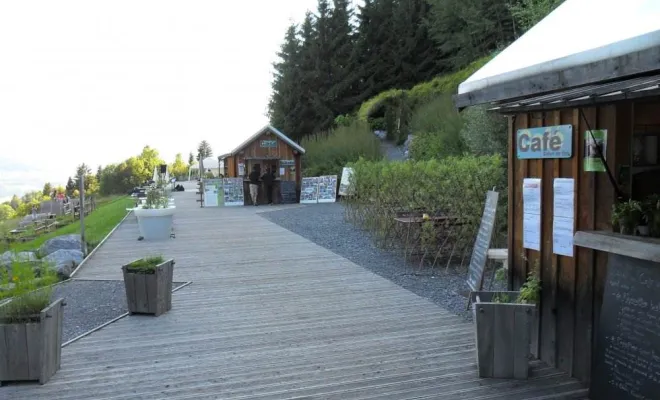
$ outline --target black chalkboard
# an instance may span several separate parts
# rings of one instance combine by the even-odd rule
[[[280,184],[281,200],[280,200],[282,204],[292,204],[297,203],[296,186],[296,181],[281,181]]]
[[[488,191],[479,230],[475,242],[471,259],[468,270],[468,274],[467,281],[469,286],[472,291],[481,291],[484,271],[487,259],[487,252],[489,248],[495,223],[498,199],[498,192],[492,191]]]
[[[590,398],[601,400],[650,400],[660,398],[660,264],[614,254],[609,254],[606,280],[602,307],[596,340],[596,351],[592,368]]]

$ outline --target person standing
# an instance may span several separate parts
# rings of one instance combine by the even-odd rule
[[[275,179],[274,175],[269,166],[269,168],[266,169],[266,173],[262,176],[262,180],[264,183],[265,188],[268,202],[269,206],[273,204],[273,184]]]
[[[259,173],[255,165],[252,169],[252,171],[249,176],[249,182],[250,194],[254,205],[257,206],[258,204],[258,200],[259,178]]]

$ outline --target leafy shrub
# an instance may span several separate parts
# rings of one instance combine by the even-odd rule
[[[9,323],[14,323],[31,322],[38,318],[38,314],[50,303],[50,299],[52,292],[52,285],[58,281],[56,272],[46,266],[37,269],[30,263],[24,263],[16,262],[11,265],[11,269],[3,269],[0,272],[0,283],[4,290],[0,291],[0,300],[11,298],[11,301],[0,307],[0,322]]]
[[[347,199],[346,215],[349,220],[374,234],[382,246],[399,247],[405,239],[405,232],[396,233],[394,218],[402,212],[422,212],[430,216],[444,215],[458,218],[461,224],[423,224],[422,249],[426,254],[430,249],[434,253],[445,251],[457,256],[465,258],[472,246],[482,217],[486,193],[495,186],[501,189],[506,177],[503,159],[497,155],[480,157],[470,156],[455,157],[450,156],[440,160],[410,161],[395,163],[382,161],[376,162],[361,160],[352,164],[351,191],[356,194]],[[506,211],[506,196],[503,190],[499,190],[500,194],[497,228],[494,237],[505,231]]]
[[[349,163],[356,161],[361,157],[367,160],[377,160],[381,158],[380,140],[371,132],[367,123],[356,121],[348,126],[341,126],[328,133],[310,136],[303,139],[300,145],[307,150],[302,160],[303,164],[303,172],[305,176],[336,175],[341,176],[342,169]]]
[[[411,128],[415,137],[410,146],[410,157],[416,160],[424,160],[462,154],[466,148],[460,133],[463,126],[463,120],[454,106],[451,98],[447,95],[442,95],[429,102],[417,108],[413,114],[411,122]]]
[[[508,140],[507,133],[508,128],[507,123],[507,119],[499,114],[487,111],[487,106],[476,106],[465,109],[462,113],[463,125],[460,134],[462,140],[465,144],[470,153],[477,155],[499,154],[505,157],[507,153]]]
[[[3,221],[11,219],[15,217],[16,213],[12,207],[8,204],[0,204],[0,221]]]

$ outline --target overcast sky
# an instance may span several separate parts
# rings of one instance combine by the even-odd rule
[[[203,138],[210,142],[216,155],[245,139],[267,123],[265,114],[270,92],[272,65],[288,25],[293,21],[301,22],[306,11],[315,9],[316,0],[214,0],[175,1],[167,0],[126,0],[104,1],[88,0],[28,1],[0,0],[0,199],[42,187],[45,181],[63,185],[79,163],[84,162],[93,167],[121,161],[140,152],[144,145],[154,146],[169,163],[179,151],[186,157]]]

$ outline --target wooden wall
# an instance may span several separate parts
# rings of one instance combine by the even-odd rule
[[[295,149],[276,135],[267,131],[251,142],[244,148],[239,150],[237,154],[226,159],[228,175],[230,177],[238,177],[238,164],[244,162],[246,173],[250,173],[250,162],[259,162],[262,166],[262,172],[265,171],[264,165],[277,164],[278,170],[280,166],[286,168],[284,176],[279,176],[279,169],[276,173],[281,180],[295,181],[300,183],[300,154],[294,154]],[[277,141],[277,146],[272,148],[261,147],[261,140],[273,140]],[[293,160],[294,166],[281,166],[279,160]]]
[[[584,381],[588,380],[590,375],[592,340],[597,323],[603,290],[606,255],[575,247],[574,257],[559,256],[552,253],[553,179],[560,177],[575,178],[575,230],[611,230],[610,213],[616,195],[606,173],[583,172],[584,138],[587,125],[576,108],[553,111],[524,113],[509,117],[509,134],[509,216],[510,284],[515,290],[521,286],[528,274],[538,262],[542,287],[538,351],[540,358],[551,365],[559,368]],[[516,156],[516,130],[526,128],[558,125],[573,124],[573,156],[569,159],[518,160]],[[609,166],[616,175],[617,148],[619,152],[630,134],[631,108],[630,104],[619,106],[613,105],[583,109],[590,129],[608,129],[606,157]],[[523,178],[542,178],[542,191],[541,252],[522,248],[522,219],[523,215],[522,192]]]

